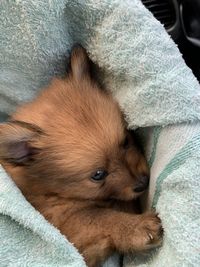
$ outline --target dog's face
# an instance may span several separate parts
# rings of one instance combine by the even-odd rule
[[[25,192],[52,194],[57,194],[61,197],[96,200],[104,200],[111,199],[130,200],[136,198],[147,188],[149,172],[146,161],[136,144],[134,138],[126,129],[126,125],[118,105],[109,94],[99,89],[97,84],[90,77],[88,58],[84,50],[79,47],[72,52],[71,61],[71,71],[67,79],[61,80],[55,79],[48,88],[41,93],[34,101],[19,108],[9,123],[5,123],[0,126],[0,158],[2,163],[7,169],[19,187]]]

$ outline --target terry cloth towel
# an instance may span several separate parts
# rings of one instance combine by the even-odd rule
[[[144,210],[154,206],[160,214],[165,232],[163,246],[159,249],[140,257],[133,255],[125,257],[124,267],[183,267],[200,266],[200,159],[200,128],[199,124],[200,112],[200,86],[191,71],[185,64],[176,46],[167,34],[162,26],[142,4],[139,0],[104,0],[100,1],[94,0],[51,0],[47,1],[33,0],[2,0],[0,4],[0,112],[5,116],[14,110],[17,105],[32,98],[40,88],[47,84],[54,75],[65,76],[65,70],[70,49],[74,43],[81,43],[88,51],[92,60],[99,66],[102,80],[107,86],[119,103],[126,117],[129,127],[133,129],[140,127],[139,133],[144,143],[148,160],[151,167],[151,180],[149,193],[144,200]],[[85,266],[83,259],[74,247],[27,202],[13,182],[1,167],[0,181],[0,267],[20,267],[24,266],[37,267]],[[119,264],[111,259],[106,266],[116,266]]]

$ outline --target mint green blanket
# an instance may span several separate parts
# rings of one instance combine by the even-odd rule
[[[176,46],[167,34],[161,24],[153,18],[150,12],[146,10],[139,0],[104,0],[100,1],[92,0],[51,0],[47,1],[35,0],[2,0],[0,4],[0,113],[2,120],[6,115],[15,110],[17,105],[32,98],[55,75],[65,75],[66,67],[71,46],[75,43],[81,43],[88,51],[91,58],[100,68],[100,77],[117,100],[125,114],[130,128],[146,127],[139,132],[143,138],[146,153],[151,169],[151,180],[149,192],[143,201],[145,210],[154,206],[160,213],[165,232],[163,246],[158,250],[141,257],[133,255],[126,256],[124,260],[124,266],[155,267],[200,267],[200,125],[200,86],[191,71],[185,64]],[[74,267],[85,266],[84,261],[75,248],[28,203],[1,167],[0,172],[0,267],[59,267],[63,266]],[[107,266],[118,266],[117,256],[107,262]]]

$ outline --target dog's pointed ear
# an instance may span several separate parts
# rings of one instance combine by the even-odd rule
[[[18,165],[22,165],[28,162],[33,156],[36,153],[37,149],[33,144],[36,139],[40,133],[40,130],[31,124],[23,122],[15,121],[11,122],[5,123],[0,124],[0,160]]]
[[[86,51],[83,47],[79,45],[75,45],[72,49],[71,58],[70,60],[71,64],[71,74],[74,79],[80,82],[81,80],[85,79],[90,78],[90,64],[88,56]]]

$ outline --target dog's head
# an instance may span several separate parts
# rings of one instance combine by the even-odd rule
[[[147,188],[149,172],[146,161],[138,147],[133,137],[126,129],[126,125],[118,105],[109,94],[99,88],[97,84],[90,76],[89,61],[85,50],[77,46],[73,51],[71,57],[71,71],[66,79],[56,79],[33,101],[20,107],[12,117],[10,122],[0,125],[0,157],[1,161],[23,192],[37,194],[44,193],[57,194],[65,198],[96,199],[104,200],[112,198],[123,200],[130,200],[137,197]]]

